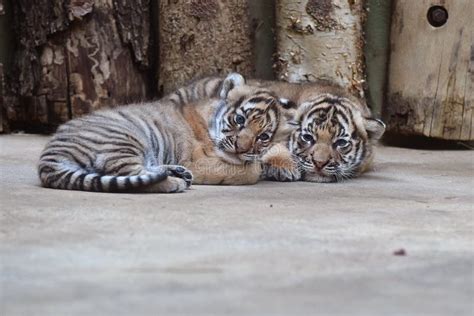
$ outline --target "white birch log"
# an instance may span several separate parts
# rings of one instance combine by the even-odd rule
[[[328,80],[347,88],[350,92],[359,97],[364,97],[365,70],[363,54],[363,23],[365,19],[364,0],[310,0],[306,1],[278,0],[276,10],[277,40],[277,50],[278,58],[275,64],[278,79],[293,82],[304,82],[320,80]]]

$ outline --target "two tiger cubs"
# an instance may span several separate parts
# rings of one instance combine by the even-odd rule
[[[310,85],[295,85],[282,83],[251,81],[247,84],[241,75],[233,73],[225,78],[210,77],[195,82],[155,102],[125,106],[99,111],[70,121],[59,128],[42,153],[38,167],[39,176],[43,186],[50,188],[106,192],[182,192],[192,184],[254,184],[262,177],[283,181],[299,180],[321,182],[331,182],[354,177],[367,169],[373,157],[373,142],[383,134],[384,128],[383,123],[369,118],[370,113],[359,101],[330,86]]]

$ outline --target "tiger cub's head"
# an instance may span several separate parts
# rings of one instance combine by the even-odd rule
[[[360,110],[361,106],[351,99],[328,93],[324,93],[309,101],[303,102],[298,108],[294,123],[297,127],[290,137],[289,148],[296,157],[303,172],[304,181],[321,182],[335,182],[354,177],[365,171],[373,159],[373,145],[383,134],[385,130],[385,124],[379,120],[364,117]]]
[[[210,134],[219,152],[225,159],[234,163],[241,163],[245,161],[252,161],[258,159],[270,146],[272,142],[281,137],[283,131],[282,126],[286,124],[286,120],[283,111],[286,106],[288,101],[283,99],[278,99],[271,91],[264,89],[247,85],[244,79],[241,75],[234,73],[228,76],[224,81],[220,93],[220,101],[215,111],[210,128]]]

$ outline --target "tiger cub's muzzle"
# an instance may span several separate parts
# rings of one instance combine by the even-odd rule
[[[331,161],[334,157],[332,149],[326,144],[316,144],[313,149],[311,156],[311,159],[314,166],[315,171],[321,172]]]
[[[240,154],[253,152],[254,147],[256,142],[256,137],[250,133],[246,132],[241,132],[236,136],[235,143],[235,153]]]

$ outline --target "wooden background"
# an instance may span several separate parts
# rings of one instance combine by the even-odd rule
[[[398,0],[394,1],[388,91],[387,106],[384,116],[390,130],[408,134],[413,134],[452,140],[473,140],[474,127],[473,129],[474,71],[474,1]],[[441,3],[448,11],[448,22],[439,28],[426,23],[427,8]]]
[[[330,79],[346,86],[357,95],[364,96],[364,62],[362,56],[362,28],[365,15],[362,1],[349,5],[348,1],[310,0],[299,8],[291,8],[291,1],[199,0],[170,1],[144,0],[35,0],[1,1],[10,4],[8,29],[15,34],[13,39],[1,44],[11,53],[4,61],[10,66],[3,95],[4,130],[48,131],[65,121],[101,107],[155,98],[176,88],[193,78],[213,74],[226,74],[231,71],[237,71],[248,77],[289,80],[294,82],[314,80],[318,78]],[[327,67],[308,67],[318,63],[328,63]],[[332,22],[320,28],[320,22],[325,19]],[[330,46],[331,38],[338,40]],[[307,48],[316,43],[320,45]],[[333,69],[331,63],[338,65]]]
[[[467,0],[393,0],[307,0],[298,2],[287,0],[166,0],[0,0],[0,129],[4,132],[19,130],[50,133],[60,123],[102,107],[157,98],[196,77],[238,71],[249,77],[300,82],[328,79],[344,86],[355,95],[367,101],[376,116],[383,116],[391,132],[456,140],[473,140],[472,116],[473,48],[473,20],[469,14],[474,11],[474,2]],[[427,11],[433,5],[441,5],[449,11],[448,23],[440,27],[434,27],[427,21]]]

